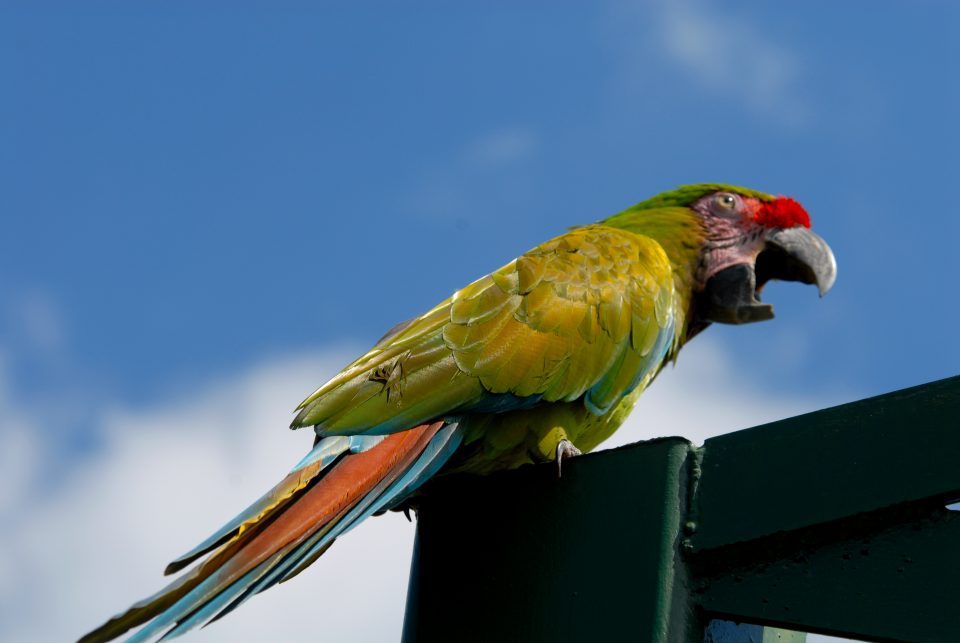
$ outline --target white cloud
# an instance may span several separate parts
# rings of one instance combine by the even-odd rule
[[[25,414],[15,406],[9,392],[3,355],[0,354],[0,487],[0,519],[5,520],[14,515],[23,499],[30,495],[30,487],[40,463],[38,445],[30,436],[39,431],[39,427]],[[2,596],[3,579],[6,578],[0,561],[0,596]]]
[[[613,29],[623,48],[631,76],[644,77],[652,57],[663,57],[702,90],[713,96],[738,103],[755,113],[789,126],[801,126],[810,115],[809,101],[800,86],[803,68],[798,55],[770,36],[770,29],[763,29],[751,17],[733,12],[730,8],[714,9],[710,3],[693,0],[662,0],[658,3],[625,3],[618,5]],[[649,38],[639,37],[635,34],[648,34]]]
[[[63,485],[47,496],[30,493],[18,472],[9,487],[10,472],[4,468],[1,483],[19,497],[10,501],[19,511],[4,514],[0,542],[0,641],[71,640],[165,584],[160,572],[168,561],[196,544],[277,481],[310,447],[312,434],[285,430],[292,406],[347,360],[346,352],[274,361],[160,408],[116,409],[104,413],[102,424],[105,449],[78,463]],[[250,601],[229,618],[191,636],[196,641],[291,640],[307,631],[322,632],[326,641],[394,641],[402,623],[413,528],[402,516],[392,515],[365,523],[335,545],[321,566]],[[42,445],[43,435],[32,426],[3,424],[3,446],[17,446],[6,453],[12,462]],[[41,461],[25,457],[34,479],[43,474]]]
[[[484,166],[497,166],[509,164],[531,156],[535,151],[537,144],[537,139],[531,130],[524,128],[514,127],[493,131],[481,137],[469,145],[465,153],[465,157],[469,162]]]
[[[2,454],[18,466],[0,468],[8,511],[0,513],[0,640],[70,640],[162,586],[161,570],[168,561],[196,544],[275,482],[310,447],[310,434],[285,430],[291,406],[351,357],[344,351],[271,361],[158,406],[140,409],[112,408],[101,414],[104,449],[77,462],[63,484],[48,493],[34,492],[28,482],[41,478],[44,464],[38,457],[45,436],[28,423],[4,421],[19,416],[8,402],[3,410]],[[190,636],[196,641],[293,640],[308,632],[327,641],[396,641],[401,628],[414,528],[400,515],[371,519],[342,539],[308,572],[251,600],[227,618]],[[708,339],[699,339],[686,349],[677,369],[663,373],[612,445],[665,434],[684,434],[699,441],[711,433],[737,429],[825,405],[822,399],[770,395],[751,380],[731,378],[725,353]]]
[[[37,351],[44,356],[57,353],[63,346],[65,338],[65,326],[61,309],[53,297],[45,290],[34,288],[27,288],[12,292],[9,299],[0,311],[13,334],[11,339],[25,348]]]
[[[781,393],[769,390],[753,377],[738,375],[730,364],[730,359],[719,344],[707,337],[699,337],[684,348],[675,367],[667,366],[641,398],[632,414],[621,428],[604,446],[611,447],[660,436],[681,435],[700,445],[709,437],[752,427],[848,401],[852,398],[848,391],[836,391],[829,397]]]

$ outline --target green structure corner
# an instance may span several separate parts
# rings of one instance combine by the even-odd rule
[[[541,641],[799,643],[808,631],[874,641],[957,641],[960,613],[954,606],[960,587],[960,514],[945,508],[960,495],[960,377],[956,377],[714,438],[698,449],[682,438],[663,438],[574,459],[559,480],[554,466],[529,467],[493,476],[452,478],[426,492],[421,505],[403,638],[406,643]]]

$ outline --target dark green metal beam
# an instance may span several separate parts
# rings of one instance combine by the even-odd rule
[[[693,510],[698,527],[690,541],[698,551],[837,520],[902,504],[928,500],[950,501],[960,498],[960,377],[955,377],[709,439],[705,443],[697,505]]]
[[[791,628],[867,640],[892,641],[957,642],[960,638],[960,617],[957,610],[960,597],[960,514],[940,508],[902,523],[879,528],[846,523],[833,541],[806,542],[798,535],[790,536],[794,550],[771,557],[760,551],[751,562],[738,567],[728,567],[710,577],[701,577],[694,600],[702,609],[714,616],[758,623],[770,623]]]
[[[943,507],[960,496],[960,379],[956,377],[710,439],[703,446],[697,492],[688,517],[687,560],[699,586],[694,599],[704,612],[721,617],[873,640],[924,641],[960,641],[960,618],[953,606],[960,597],[960,535],[957,515]]]
[[[757,627],[716,624],[717,619],[887,641],[960,641],[960,612],[952,607],[960,592],[960,515],[946,510],[943,504],[960,497],[960,378],[954,378],[712,439],[698,450],[681,438],[667,438],[573,459],[558,481],[554,466],[530,467],[484,478],[451,478],[426,490],[422,501],[404,633],[406,643],[442,641],[595,641],[684,642],[709,640],[746,641],[759,637]],[[801,641],[801,636],[766,628],[762,640]]]

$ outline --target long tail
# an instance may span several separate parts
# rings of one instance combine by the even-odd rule
[[[295,576],[331,546],[334,540],[371,514],[392,507],[435,473],[463,439],[457,425],[438,422],[385,436],[341,436],[325,438],[272,490],[201,544],[168,565],[165,574],[174,573],[205,554],[214,553],[158,593],[139,602],[81,638],[78,643],[108,641],[146,623],[129,641],[141,642],[172,638],[226,615],[251,596]]]

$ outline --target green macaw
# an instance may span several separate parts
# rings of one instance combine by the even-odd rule
[[[576,228],[530,250],[508,264],[460,290],[424,314],[393,328],[371,349],[301,402],[291,428],[312,426],[317,436],[312,450],[279,484],[211,537],[169,565],[166,574],[179,570],[207,553],[208,557],[159,593],[132,606],[82,638],[84,642],[109,640],[146,623],[130,640],[145,641],[174,636],[226,614],[254,594],[295,575],[322,554],[336,538],[372,514],[407,505],[422,483],[441,484],[444,475],[455,472],[488,473],[532,462],[556,461],[594,449],[619,427],[642,392],[685,343],[711,323],[746,323],[772,318],[772,307],[758,301],[759,290],[772,278],[816,284],[823,295],[835,281],[836,265],[828,245],[810,230],[808,213],[793,199],[721,184],[696,184],[659,194],[601,222]]]

